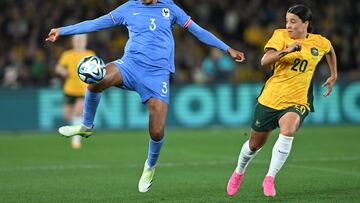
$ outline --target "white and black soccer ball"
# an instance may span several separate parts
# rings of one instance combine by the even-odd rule
[[[80,61],[78,67],[78,75],[80,79],[84,82],[88,84],[97,83],[101,81],[104,77],[106,73],[105,65],[104,61],[100,58],[96,56],[87,56]]]

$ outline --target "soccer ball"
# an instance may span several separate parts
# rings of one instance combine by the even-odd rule
[[[88,84],[97,83],[101,81],[104,77],[106,73],[105,65],[104,61],[100,58],[96,56],[87,56],[80,61],[78,67],[78,75],[80,79],[84,82]]]

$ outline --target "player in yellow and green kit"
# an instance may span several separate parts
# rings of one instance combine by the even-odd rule
[[[303,5],[296,5],[288,9],[286,16],[286,29],[279,29],[275,30],[272,37],[265,46],[265,53],[261,60],[261,66],[270,65],[274,73],[267,81],[259,97],[255,108],[250,139],[243,144],[239,157],[237,166],[230,179],[227,186],[227,193],[231,196],[236,194],[240,186],[247,166],[261,148],[266,142],[272,130],[280,127],[280,135],[273,148],[271,161],[268,172],[262,184],[264,195],[272,197],[276,195],[274,184],[274,180],[276,175],[286,160],[290,152],[295,132],[298,130],[308,113],[314,111],[313,106],[312,81],[313,75],[317,65],[323,56],[326,56],[327,62],[330,68],[331,75],[322,86],[329,86],[323,97],[329,95],[337,78],[336,54],[329,40],[322,36],[317,34],[312,34],[312,14],[310,9]]]
[[[82,120],[82,114],[85,94],[86,92],[87,84],[83,82],[79,79],[77,71],[77,67],[81,59],[87,56],[96,55],[93,51],[86,49],[87,43],[87,35],[83,34],[81,35],[75,35],[72,40],[73,49],[68,50],[63,52],[58,63],[56,67],[56,71],[64,80],[64,105],[63,109],[64,115],[64,120],[67,124],[76,125],[81,124]],[[73,136],[71,144],[73,149],[77,149],[81,148],[81,136]]]

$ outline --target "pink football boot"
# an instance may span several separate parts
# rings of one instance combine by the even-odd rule
[[[274,177],[270,176],[266,176],[264,179],[263,183],[262,184],[264,195],[270,197],[275,197],[276,193],[274,185]]]
[[[241,184],[244,174],[240,174],[235,171],[234,171],[228,182],[227,187],[227,194],[230,196],[234,196],[237,192]]]

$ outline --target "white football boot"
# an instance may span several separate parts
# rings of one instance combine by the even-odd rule
[[[59,128],[59,133],[65,137],[71,137],[77,135],[79,135],[83,137],[87,138],[91,136],[93,132],[92,131],[92,127],[90,128],[83,125],[74,125],[70,126],[64,126]]]
[[[151,168],[149,166],[147,161],[146,159],[143,172],[138,184],[138,186],[139,192],[146,193],[144,192],[148,192],[151,187],[153,182],[153,178],[155,173],[155,166]]]

